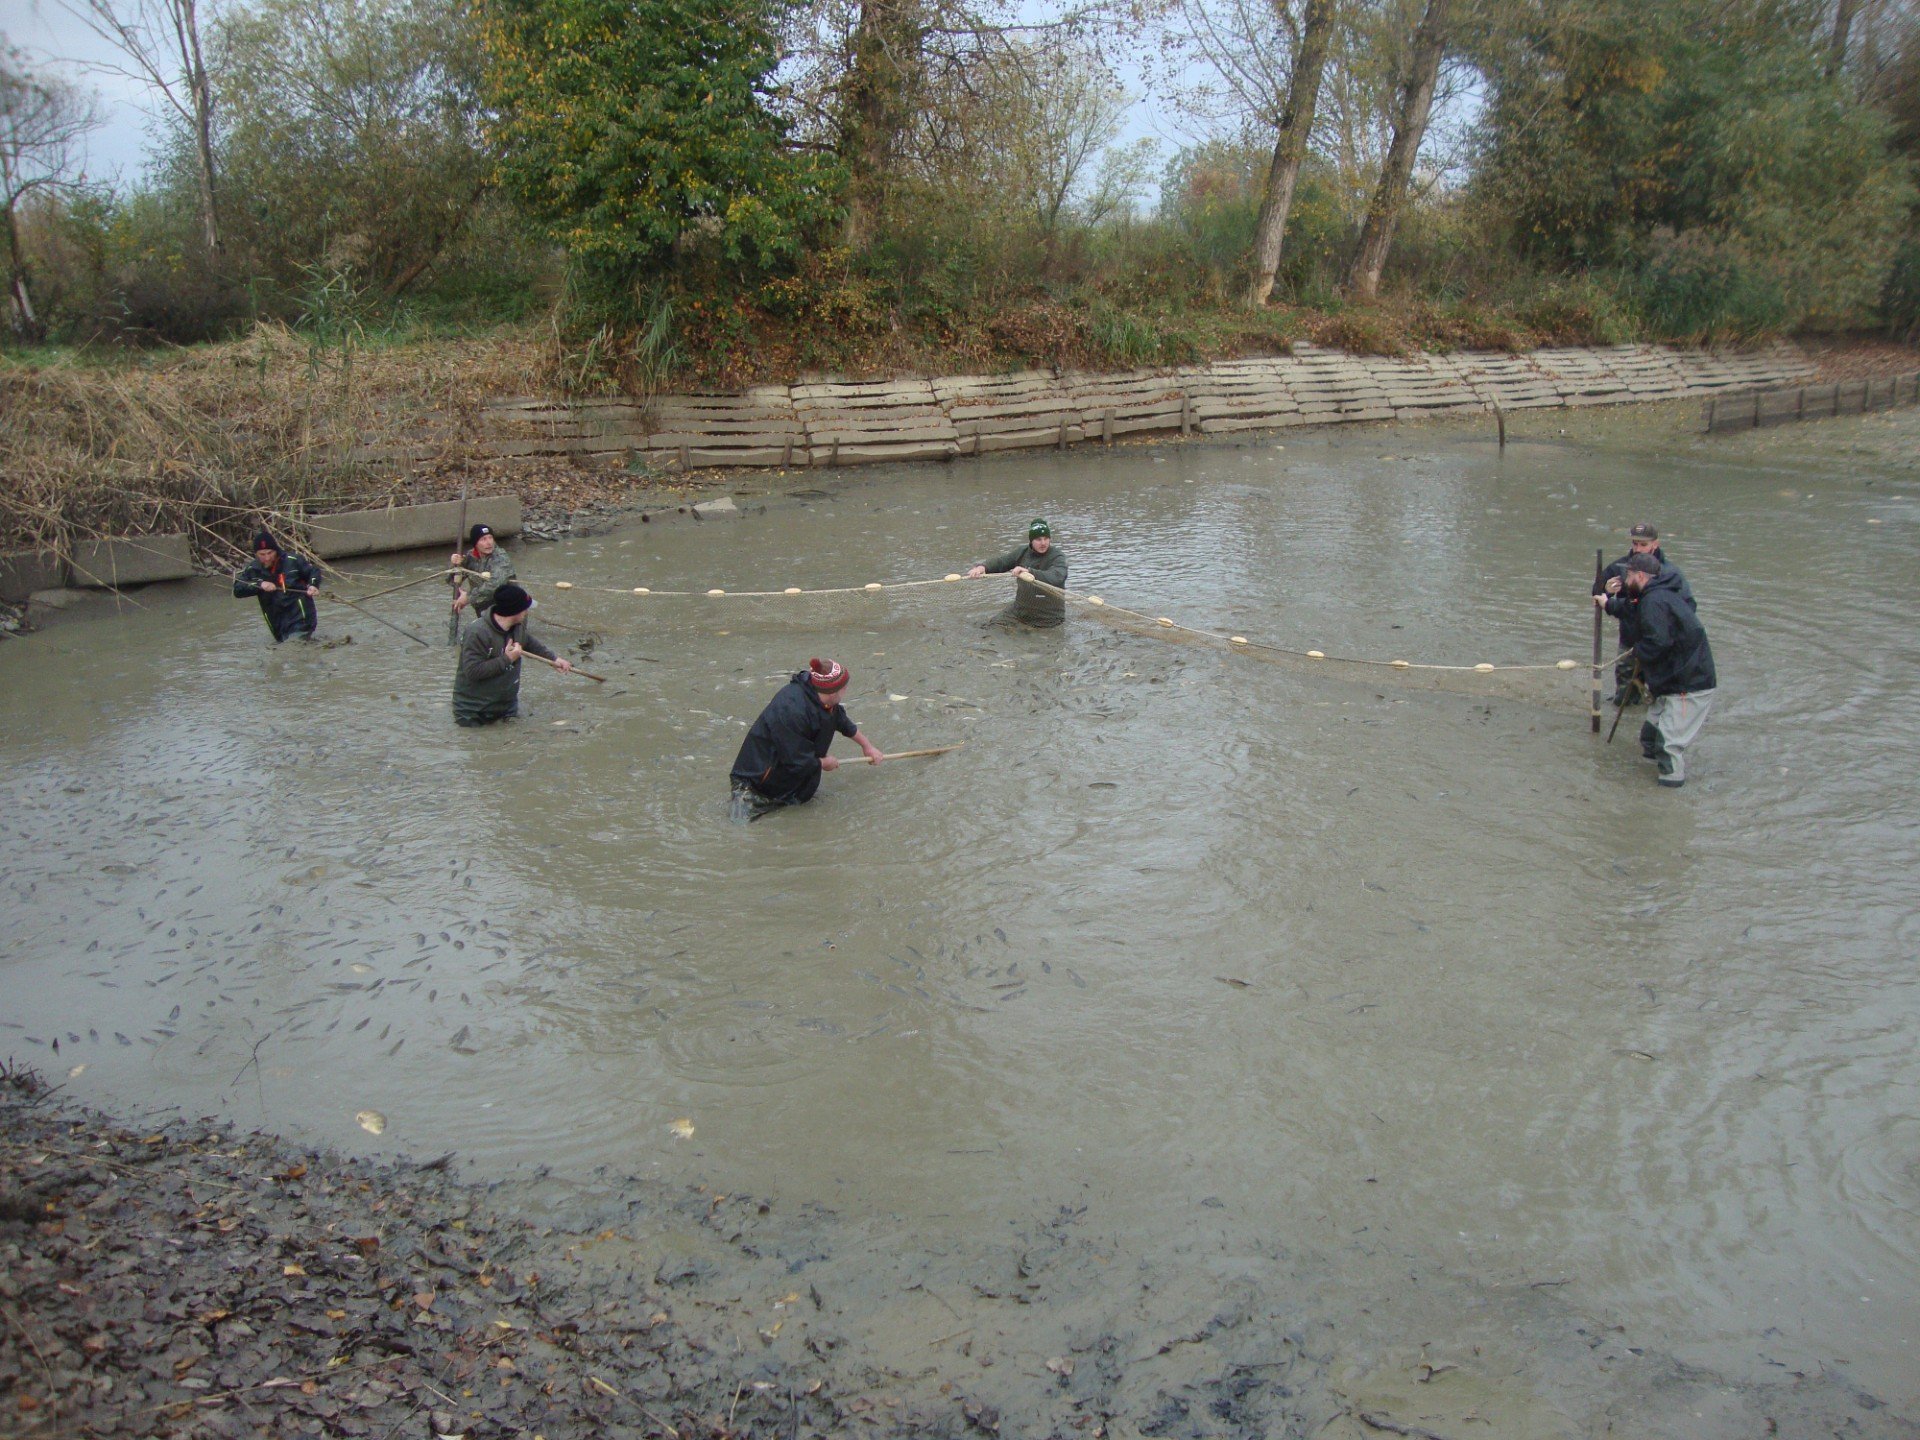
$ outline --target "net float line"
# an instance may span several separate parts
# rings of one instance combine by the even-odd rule
[[[1473,674],[1543,671],[1570,673],[1578,669],[1578,662],[1568,659],[1551,662],[1493,664],[1489,662],[1466,665],[1334,655],[1315,649],[1300,649],[1193,625],[1115,604],[1097,595],[1069,591],[1029,577],[1021,582],[1066,601],[1118,614],[1176,632],[1223,643],[1231,647],[1330,663],[1394,669]],[[998,576],[968,577],[954,572],[935,579],[818,588],[788,587],[778,590],[658,590],[648,587],[585,586],[589,592],[649,598],[690,599],[710,598],[753,599],[871,594],[929,588],[975,579],[1003,578]],[[547,582],[555,589],[567,592],[578,588],[570,581]]]

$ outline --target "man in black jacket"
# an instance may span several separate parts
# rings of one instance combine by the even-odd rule
[[[257,597],[263,618],[277,644],[292,636],[311,637],[317,628],[316,586],[320,577],[315,567],[301,556],[285,554],[277,540],[264,528],[254,539],[255,560],[238,573],[232,586],[235,598]]]
[[[967,572],[970,579],[989,574],[1013,573],[1017,581],[1013,611],[1016,618],[1028,624],[1041,627],[1059,626],[1065,619],[1065,601],[1027,582],[1037,580],[1057,589],[1066,589],[1068,568],[1064,554],[1053,544],[1049,524],[1045,519],[1037,518],[1030,523],[1027,544],[990,561],[974,564]]]
[[[861,733],[839,702],[850,673],[836,661],[813,659],[807,671],[797,672],[760,714],[747,734],[732,769],[730,814],[737,820],[757,819],[775,808],[806,803],[816,794],[822,773],[838,769],[839,761],[828,753],[835,732],[854,740],[871,763],[880,763],[884,754]]]
[[[1629,552],[1608,565],[1594,585],[1593,593],[1608,613],[1618,618],[1620,650],[1632,651],[1637,637],[1633,630],[1633,608],[1623,593],[1626,564],[1634,554],[1650,554],[1664,565],[1671,565],[1659,544],[1657,529],[1651,523],[1639,522],[1628,528]],[[1631,682],[1633,658],[1624,654],[1615,664],[1616,692],[1609,703],[1643,703],[1647,697],[1643,686]],[[1688,605],[1697,608],[1689,587],[1677,567],[1672,567],[1681,578],[1682,591]]]
[[[1642,753],[1658,762],[1658,784],[1676,789],[1685,783],[1685,752],[1696,739],[1711,709],[1717,678],[1711,648],[1679,572],[1645,553],[1628,557],[1622,591],[1633,602],[1636,639],[1633,647],[1642,682],[1652,697],[1648,717],[1641,730]]]

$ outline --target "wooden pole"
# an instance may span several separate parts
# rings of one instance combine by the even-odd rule
[[[884,753],[882,758],[889,761],[901,759],[929,757],[948,753],[963,748],[965,742],[950,745],[888,753]],[[876,763],[864,757],[857,761],[842,761],[842,766],[865,764],[870,765]]]
[[[467,555],[466,541],[469,491],[469,478],[463,473],[462,480],[461,499],[454,552],[464,560]],[[453,608],[450,600],[450,610],[447,643],[453,645],[459,643],[460,613],[459,608]],[[460,580],[450,574],[449,582],[455,588],[457,600]]]
[[[606,677],[585,670],[577,666],[572,666],[567,673],[579,675],[599,683],[605,683]],[[557,663],[522,647],[522,658],[530,658],[557,668]]]
[[[1594,612],[1593,655],[1591,675],[1591,706],[1590,713],[1591,733],[1599,734],[1601,718],[1601,674],[1603,654],[1604,607],[1597,604],[1593,606]],[[1596,548],[1595,584],[1600,584],[1604,573],[1604,550]]]
[[[323,597],[330,601],[347,605],[368,618],[389,628],[423,646],[430,646],[428,642],[412,632],[364,608],[355,602],[333,592],[322,592]]]
[[[1606,739],[1606,744],[1611,744],[1616,733],[1627,702],[1627,697],[1638,682],[1639,672],[1639,661],[1636,655],[1629,681],[1621,690],[1622,697],[1617,706],[1612,725],[1609,729]]]
[[[362,603],[456,573],[453,569],[442,569],[433,573],[386,588],[358,598],[358,603]]]

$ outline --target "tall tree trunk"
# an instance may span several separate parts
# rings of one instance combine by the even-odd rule
[[[1837,0],[1831,36],[1829,56],[1826,72],[1829,77],[1835,75],[1845,63],[1848,47],[1850,29],[1857,6],[1857,0]]]
[[[1245,302],[1254,309],[1264,305],[1272,291],[1279,264],[1292,197],[1311,132],[1338,0],[1307,0],[1300,38],[1289,79],[1289,89],[1269,170],[1265,194],[1256,225],[1251,281]]]
[[[31,301],[28,272],[20,245],[15,213],[10,203],[4,210],[8,260],[8,293],[11,304],[13,329],[20,338],[32,340],[41,338],[41,329]]]
[[[221,235],[217,212],[215,160],[212,141],[213,99],[211,84],[203,59],[197,20],[196,0],[173,0],[172,10],[177,33],[176,38],[185,67],[194,127],[203,239],[210,256],[217,257],[221,250]]]
[[[1367,300],[1375,299],[1398,219],[1405,200],[1416,157],[1428,123],[1440,65],[1444,55],[1450,0],[1429,0],[1416,34],[1408,75],[1403,85],[1393,138],[1366,216],[1360,244],[1348,275],[1348,295]]]
[[[916,0],[863,0],[855,29],[849,67],[842,94],[841,153],[849,172],[848,241],[852,243],[864,238],[878,218],[901,136],[911,118],[912,95],[920,58],[920,38]]]

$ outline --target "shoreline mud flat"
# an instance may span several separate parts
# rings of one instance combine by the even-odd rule
[[[1828,1367],[1761,1384],[1694,1367],[1575,1307],[1559,1279],[1486,1286],[1409,1270],[1403,1292],[1359,1308],[1395,1311],[1404,1339],[1354,1341],[1331,1316],[1338,1275],[1314,1275],[1285,1253],[1134,1256],[1083,1207],[1056,1207],[994,1245],[924,1250],[817,1208],[633,1179],[467,1181],[446,1157],[353,1159],[205,1119],[128,1127],[50,1092],[34,1073],[9,1067],[0,1090],[0,1430],[19,1437],[237,1436],[701,1437],[843,1435],[1496,1437],[1821,1435],[1906,1440],[1920,1429]]]

